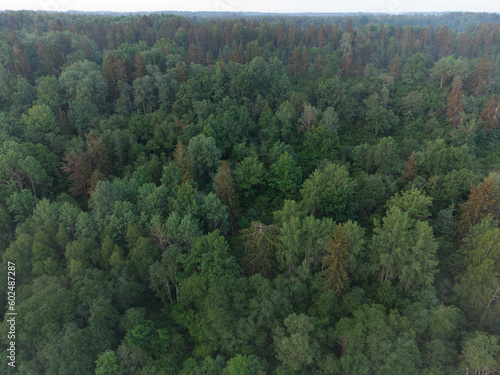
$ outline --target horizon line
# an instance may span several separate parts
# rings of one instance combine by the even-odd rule
[[[354,15],[358,14],[363,15],[394,15],[417,14],[446,14],[459,13],[482,14],[495,14],[500,15],[500,11],[471,11],[467,10],[431,11],[416,11],[394,12],[352,11],[326,12],[311,11],[299,12],[276,12],[254,11],[228,11],[206,10],[198,10],[194,11],[190,10],[149,10],[127,11],[105,10],[76,10],[78,9],[62,11],[29,9],[2,9],[0,12],[32,12],[55,13],[106,13],[129,14],[154,13],[210,13],[219,14],[223,13],[228,14],[238,14],[245,13],[277,15],[310,14],[326,15],[330,14],[341,15]]]

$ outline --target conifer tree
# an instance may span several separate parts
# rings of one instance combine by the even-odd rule
[[[186,76],[185,71],[184,64],[181,60],[177,65],[177,74],[179,82],[181,82],[181,83],[186,81]]]
[[[323,258],[323,275],[325,276],[324,283],[324,289],[331,289],[337,292],[341,291],[347,285],[348,281],[347,271],[348,267],[348,255],[347,253],[348,241],[345,239],[341,223],[339,223],[330,241],[327,255]]]
[[[323,68],[323,60],[320,54],[318,54],[315,59],[314,61],[314,65],[315,71],[317,76],[320,76],[322,72]]]
[[[140,78],[146,75],[146,68],[144,60],[142,56],[138,51],[135,56],[134,63],[134,68],[135,68],[133,76],[134,76],[134,79]]]
[[[193,178],[192,164],[188,153],[184,145],[180,142],[178,142],[174,151],[174,165],[180,169],[183,182]]]
[[[469,196],[469,201],[459,206],[462,211],[462,220],[459,224],[459,229],[462,236],[463,237],[467,234],[470,226],[474,226],[490,213],[493,217],[498,218],[500,213],[500,192],[493,186],[493,176],[491,173],[484,181],[476,186],[471,185],[471,192]]]
[[[390,75],[394,77],[398,77],[401,75],[400,68],[400,60],[399,55],[397,55],[390,61],[389,66]]]
[[[114,59],[113,70],[113,75],[116,82],[122,81],[123,82],[128,82],[128,79],[126,70],[124,62],[120,54],[118,52]]]
[[[300,54],[297,48],[298,47],[295,47],[292,52],[292,56],[290,58],[290,72],[293,77],[294,77],[298,74],[299,70],[300,62]]]
[[[413,181],[414,181],[417,176],[416,154],[414,150],[408,160],[406,164],[404,165],[401,178],[400,177],[401,187],[404,188]]]
[[[68,180],[71,186],[69,190],[72,194],[77,195],[82,193],[86,194],[90,194],[90,180],[92,173],[91,163],[86,152],[74,149],[67,153],[64,158],[61,168],[63,172],[68,174]]]
[[[110,82],[114,80],[114,62],[115,60],[113,54],[109,53],[108,53],[105,59],[104,77]]]
[[[249,228],[241,231],[242,235],[246,258],[246,259],[250,273],[254,274],[259,273],[266,277],[270,277],[275,269],[275,246],[277,242],[277,236],[279,232],[279,228],[274,225],[267,226],[259,222],[253,222]]]
[[[234,206],[236,198],[233,183],[233,179],[230,167],[225,160],[222,161],[216,174],[214,178],[215,189],[215,193],[222,202],[225,205],[229,208],[232,208]]]
[[[488,83],[492,68],[490,60],[486,53],[481,59],[474,73],[471,77],[469,81],[469,85],[470,91],[475,97],[480,96],[485,94],[487,90]]]
[[[480,115],[484,122],[483,128],[486,133],[490,133],[494,130],[500,127],[500,123],[498,115],[498,111],[500,107],[500,101],[497,105],[496,102],[495,97],[496,96],[492,95],[486,104],[485,108],[482,111]]]
[[[309,60],[307,50],[305,46],[303,46],[302,49],[300,57],[300,66],[302,75],[307,76],[308,74]]]
[[[456,128],[461,122],[461,117],[464,110],[464,106],[461,100],[463,96],[463,92],[462,88],[463,84],[459,75],[454,79],[451,92],[447,98],[447,117],[448,121],[452,126]]]
[[[89,133],[87,136],[87,145],[88,149],[87,153],[93,169],[97,169],[103,173],[105,173],[109,170],[110,164],[110,159],[108,155],[108,151],[106,146],[98,136],[93,133]]]

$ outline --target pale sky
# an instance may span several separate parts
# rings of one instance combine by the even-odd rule
[[[476,1],[464,0],[334,0],[330,1],[324,0],[181,0],[174,1],[170,0],[141,0],[137,1],[109,0],[0,0],[0,9],[64,11],[72,10],[89,11],[110,11],[125,12],[148,11],[227,11],[236,12],[245,11],[290,13],[291,12],[373,12],[392,13],[415,12],[457,11],[490,12],[500,12],[500,0],[480,0]]]

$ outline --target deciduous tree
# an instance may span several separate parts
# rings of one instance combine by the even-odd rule
[[[460,370],[466,374],[475,374],[486,375],[498,373],[500,370],[500,364],[499,360],[500,354],[500,346],[498,343],[498,336],[494,336],[484,332],[476,332],[473,336],[465,340],[463,344],[462,353],[460,357]]]
[[[349,177],[349,173],[345,167],[330,163],[322,168],[317,168],[304,183],[301,192],[303,197],[302,204],[305,211],[319,218],[325,217],[331,217],[341,222],[347,221],[352,216],[354,207],[352,198],[353,192],[353,180]]]
[[[297,371],[301,369],[306,369],[314,360],[318,354],[319,350],[319,345],[313,336],[314,332],[314,327],[309,317],[303,314],[298,315],[294,313],[290,315],[283,321],[286,328],[286,334],[283,329],[278,331],[274,339],[277,359],[282,363],[282,367]]]

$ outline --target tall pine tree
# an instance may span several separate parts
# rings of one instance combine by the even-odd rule
[[[462,88],[463,84],[460,76],[458,76],[454,79],[451,92],[447,98],[447,107],[446,105],[447,113],[447,117],[448,121],[452,126],[456,128],[460,124],[462,120],[462,115],[464,111],[464,106],[462,102],[463,92]]]
[[[348,268],[348,256],[347,252],[348,242],[345,238],[343,233],[342,224],[339,223],[330,241],[327,255],[323,259],[323,274],[325,278],[324,281],[324,289],[331,289],[338,292],[347,286],[348,282],[347,270]]]
[[[500,192],[493,186],[493,176],[491,173],[484,181],[476,186],[472,185],[469,197],[469,201],[459,206],[462,211],[462,219],[459,225],[459,230],[463,238],[468,232],[470,227],[476,225],[485,217],[491,213],[493,217],[498,218],[500,214]]]

